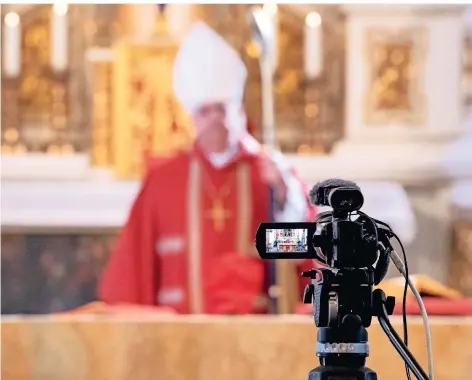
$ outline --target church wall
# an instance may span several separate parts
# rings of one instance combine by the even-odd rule
[[[55,232],[51,230],[46,232],[8,232],[4,231],[1,236],[1,270],[2,274],[1,303],[2,314],[14,314],[18,313],[35,314],[42,314],[72,309],[97,299],[96,291],[98,278],[108,258],[115,239],[116,232],[111,230],[98,232]]]
[[[449,283],[451,271],[451,266],[452,228],[453,223],[450,193],[450,184],[446,183],[430,184],[426,186],[405,187],[411,202],[417,225],[417,233],[416,237],[407,250],[409,268],[412,273],[424,273],[443,283]]]

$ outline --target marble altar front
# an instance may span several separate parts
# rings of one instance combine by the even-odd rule
[[[124,380],[170,379],[175,380],[224,380],[306,379],[309,371],[319,364],[315,355],[316,327],[308,316],[262,317],[149,316],[105,317],[81,315],[65,317],[28,318],[14,317],[2,320],[2,380],[103,380],[107,379]],[[472,320],[468,318],[433,318],[431,322],[433,347],[435,358],[435,378],[443,380],[468,379],[472,373],[471,350],[468,344],[472,338]],[[404,364],[376,322],[369,330],[371,353],[367,363],[370,368],[374,369],[381,380],[397,380],[405,377]],[[409,317],[409,339],[411,349],[419,361],[425,366],[426,353],[421,319]],[[393,326],[401,333],[401,318],[393,318]]]

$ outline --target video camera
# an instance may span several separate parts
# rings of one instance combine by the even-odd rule
[[[370,326],[373,316],[377,316],[382,327],[401,356],[419,379],[429,378],[390,325],[387,317],[393,313],[395,298],[387,297],[381,289],[373,290],[374,285],[378,285],[386,275],[393,250],[389,240],[396,235],[387,224],[371,217],[360,211],[364,203],[364,198],[359,187],[353,182],[336,179],[332,179],[316,184],[310,192],[310,201],[317,206],[329,206],[332,210],[320,213],[312,223],[262,223],[256,234],[256,249],[262,259],[313,259],[324,265],[323,269],[313,269],[301,275],[311,279],[311,284],[306,287],[303,299],[304,303],[312,303],[315,324],[319,329],[318,333],[317,352],[321,365],[310,372],[308,380],[377,380],[377,374],[365,366],[366,358],[369,354],[368,336],[366,328]]]

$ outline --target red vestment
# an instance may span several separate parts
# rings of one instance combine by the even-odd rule
[[[241,314],[253,312],[256,298],[263,293],[264,263],[258,256],[254,246],[255,233],[260,222],[269,221],[269,187],[261,180],[259,160],[268,159],[261,153],[248,152],[244,148],[226,167],[218,169],[212,166],[199,150],[195,148],[156,165],[150,170],[136,199],[127,222],[118,238],[115,249],[102,276],[99,292],[100,299],[109,303],[121,302],[154,305],[168,306],[180,313],[228,313]],[[217,197],[225,209],[220,211],[223,220],[219,225],[211,217],[211,210]],[[225,189],[227,193],[219,194],[219,189]],[[312,266],[310,261],[305,267]]]

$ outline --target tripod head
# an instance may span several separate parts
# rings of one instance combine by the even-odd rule
[[[386,296],[381,290],[373,290],[374,285],[378,285],[386,275],[390,261],[390,253],[394,250],[389,241],[394,234],[388,225],[370,217],[359,210],[365,201],[360,188],[353,182],[336,179],[332,179],[316,184],[310,192],[311,202],[317,206],[330,206],[333,210],[320,213],[312,223],[262,223],[256,234],[256,247],[261,258],[266,259],[314,259],[323,265],[323,269],[313,269],[301,275],[311,279],[311,284],[307,285],[303,298],[304,303],[313,303],[313,317],[318,330],[316,351],[321,364],[309,373],[309,380],[378,380],[375,372],[364,366],[369,353],[368,334],[366,329],[371,325],[372,317],[377,315],[382,325],[392,313],[395,305],[395,298]],[[392,342],[407,363],[419,367],[411,370],[420,375],[419,379],[429,379],[409,352],[406,346],[396,345]],[[384,329],[389,338],[394,334]]]

